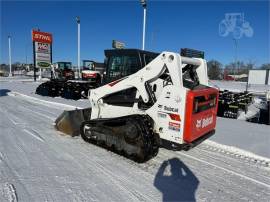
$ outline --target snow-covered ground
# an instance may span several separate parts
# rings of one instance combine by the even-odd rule
[[[226,81],[212,80],[211,79],[210,84],[217,87],[221,90],[227,90],[235,92],[244,92],[246,89],[246,82],[240,82],[230,81]],[[254,85],[249,84],[247,90],[250,92],[261,93],[265,93],[266,91],[270,91],[270,85],[258,85],[252,84]]]
[[[77,101],[64,99],[65,98],[58,97],[52,98],[54,97],[46,97],[35,94],[35,91],[38,85],[47,80],[48,79],[42,79],[44,80],[40,81],[33,82],[33,78],[21,77],[14,77],[10,79],[6,77],[0,77],[0,88],[2,89],[6,89],[15,92],[21,93],[25,95],[48,101],[52,101],[53,102],[69,104],[75,106],[84,108],[86,107],[90,107],[90,102],[86,99],[82,99]]]
[[[51,98],[38,96],[33,93],[38,83],[14,80],[10,82],[0,82],[0,128],[0,201],[162,201],[254,201],[270,201],[270,162],[268,148],[264,146],[269,144],[269,126],[249,123],[242,121],[219,118],[217,124],[217,131],[210,141],[206,141],[190,151],[172,151],[161,148],[157,157],[143,164],[138,164],[96,146],[86,143],[79,137],[72,138],[68,136],[63,136],[54,129],[53,123],[57,116],[65,109],[69,110],[72,106],[82,107],[89,106],[88,100],[72,101],[61,98]]]

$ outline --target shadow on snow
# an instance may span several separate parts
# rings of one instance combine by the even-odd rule
[[[11,91],[8,89],[0,89],[0,97],[5,96],[7,96],[7,93]]]
[[[154,185],[163,195],[163,201],[196,201],[195,198],[195,193],[197,188],[199,184],[199,180],[197,178],[187,166],[181,161],[177,158],[173,158],[163,162],[158,171],[155,177],[154,184]]]

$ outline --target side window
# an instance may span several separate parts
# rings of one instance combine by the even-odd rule
[[[134,73],[139,70],[138,58],[134,56],[127,56],[123,59],[125,59],[124,64],[125,62],[125,75],[129,75]]]
[[[135,56],[112,56],[109,61],[108,74],[109,77],[115,79],[124,77],[134,73],[137,71],[138,71],[139,67],[138,58]]]
[[[65,67],[64,63],[59,63],[59,69],[64,69]]]
[[[182,68],[183,78],[183,86],[190,89],[193,89],[200,85],[199,78],[196,71],[196,67],[192,65],[186,65],[186,66]]]
[[[117,78],[121,76],[122,62],[122,58],[120,57],[114,56],[110,58],[109,63],[109,69],[108,76],[112,78],[116,77]]]
[[[146,65],[150,63],[153,59],[154,59],[156,58],[145,54],[144,53],[144,57],[145,63]]]
[[[119,106],[132,107],[135,102],[135,99],[137,90],[134,86],[133,88],[128,89],[117,92],[109,95],[103,98],[103,102],[112,105]]]

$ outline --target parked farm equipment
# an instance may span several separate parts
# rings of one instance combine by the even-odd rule
[[[225,90],[223,91],[219,91],[218,113],[218,116],[223,117],[235,119],[237,119],[240,110],[245,111],[246,111],[248,106],[251,104],[253,96],[251,93],[245,92],[240,92],[240,93],[228,91],[229,90]]]

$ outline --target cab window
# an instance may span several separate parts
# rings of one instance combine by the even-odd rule
[[[144,54],[145,65],[149,64],[154,58],[155,60],[155,57],[147,55]]]
[[[111,77],[122,77],[127,76],[136,72],[140,67],[138,62],[138,58],[135,56],[111,56],[109,60],[108,69],[108,76]]]

